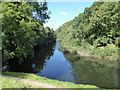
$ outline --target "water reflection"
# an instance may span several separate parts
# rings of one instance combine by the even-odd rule
[[[72,67],[74,71],[72,73],[73,77],[74,75],[75,83],[81,83],[86,84],[95,85],[99,87],[108,88],[118,88],[118,62],[106,60],[102,60],[88,57],[81,57],[75,54],[71,53],[64,53],[65,57],[72,65]]]
[[[50,56],[52,56],[54,52],[55,49],[53,48],[55,45],[56,44],[52,43],[48,45],[39,46],[35,47],[34,58],[29,58],[23,59],[25,60],[20,63],[16,58],[15,60],[15,58],[10,60],[9,63],[10,71],[16,72],[20,72],[33,73],[39,72],[43,67],[44,63],[45,60],[50,58]]]
[[[20,72],[34,73],[39,76],[43,76],[48,78],[55,79],[63,81],[67,81],[75,83],[84,84],[96,85],[96,86],[104,88],[118,88],[118,62],[116,61],[102,60],[94,58],[87,57],[83,57],[67,51],[61,48],[59,42],[57,42],[56,45],[52,44],[44,46],[38,47],[36,47],[35,53],[35,57],[31,59],[27,59],[23,62],[20,64],[17,59],[12,60],[9,62],[10,68],[11,71]]]
[[[48,78],[55,79],[59,80],[64,81],[74,82],[74,78],[71,73],[72,71],[73,73],[73,70],[71,64],[70,65],[69,61],[66,60],[63,54],[63,53],[58,50],[59,46],[58,42],[55,47],[56,51],[55,49],[53,56],[50,57],[50,59],[45,61],[45,64],[43,69],[38,73],[35,75],[43,76]]]

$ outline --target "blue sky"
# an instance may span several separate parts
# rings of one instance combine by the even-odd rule
[[[90,7],[91,6],[93,2],[48,2],[48,9],[51,13],[50,16],[50,20],[49,18],[48,23],[45,24],[45,26],[49,26],[49,27],[54,29],[55,30],[56,29],[64,23],[71,20],[76,16],[78,16],[81,12],[82,14],[85,8],[86,7]]]

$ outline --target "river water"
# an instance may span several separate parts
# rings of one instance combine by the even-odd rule
[[[107,60],[103,60],[89,57],[85,57],[77,55],[76,54],[67,52],[67,53],[63,50],[62,49],[58,41],[54,46],[54,44],[41,46],[40,49],[38,46],[36,49],[35,53],[35,57],[31,59],[27,59],[23,62],[21,62],[21,63],[16,60],[12,60],[9,62],[10,70],[10,71],[17,72],[35,73],[36,75],[58,80],[62,81],[66,81],[78,84],[84,84],[95,85],[102,88],[118,88],[118,62],[114,61]]]

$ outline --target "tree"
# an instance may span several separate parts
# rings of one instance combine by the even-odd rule
[[[44,36],[43,34],[45,33],[43,25],[49,17],[47,10],[47,3],[45,2],[40,3],[36,2],[29,2],[31,3],[23,2],[2,2],[2,14],[1,12],[2,18],[1,16],[2,22],[2,28],[3,46],[2,45],[3,53],[3,61],[7,61],[11,59],[16,58],[19,60],[23,60],[25,58],[34,56],[34,46],[37,45],[39,40],[41,40],[41,37],[44,40],[47,38],[42,36]],[[45,42],[39,41],[41,42],[45,44]],[[34,14],[36,15],[33,15]]]

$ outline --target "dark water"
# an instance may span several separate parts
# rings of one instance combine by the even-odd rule
[[[63,50],[60,47],[59,43],[57,41],[56,45],[52,44],[51,45],[41,46],[39,49],[37,46],[35,53],[35,57],[31,59],[26,59],[24,62],[20,63],[14,60],[11,60],[9,63],[10,67],[10,71],[21,72],[34,73],[39,76],[48,77],[46,78],[56,79],[62,81],[66,81],[75,83],[80,84],[86,84],[95,85],[99,87],[106,88],[118,88],[118,62],[106,60],[102,60],[94,58],[86,57],[82,57],[78,55],[71,53],[67,52],[67,53]]]

